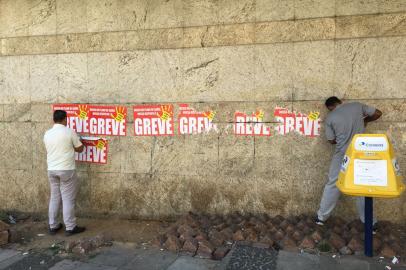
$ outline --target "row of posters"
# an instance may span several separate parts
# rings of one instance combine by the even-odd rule
[[[103,136],[127,136],[127,108],[122,106],[106,106],[86,104],[58,104],[53,106],[53,110],[66,110],[68,118],[68,127],[73,128],[77,133]],[[155,105],[139,105],[133,106],[133,112],[134,122],[133,127],[135,136],[162,136],[175,135],[174,118],[174,108],[172,104],[168,104],[162,105],[159,104]],[[289,109],[277,107],[274,111],[274,116],[277,123],[279,123],[274,129],[278,134],[283,135],[292,132],[296,132],[302,135],[312,137],[319,136],[320,126],[319,112],[311,112],[308,115],[289,111]],[[214,121],[216,114],[214,111],[197,111],[186,104],[179,104],[178,127],[177,133],[181,135],[196,134],[213,131],[218,131],[217,127]],[[250,115],[242,112],[235,112],[234,117],[233,131],[235,135],[256,136],[271,136],[271,128],[269,124],[263,121],[264,117],[264,111],[258,110]]]
[[[80,104],[53,104],[53,110],[63,110],[67,112],[67,125],[78,133],[96,136],[127,136],[127,106]],[[133,105],[133,127],[135,136],[170,136],[175,134],[174,115],[174,108],[172,104],[156,104],[152,105]],[[291,132],[296,132],[302,135],[312,137],[319,136],[320,125],[319,112],[313,112],[307,114],[292,112],[285,108],[277,108],[273,111],[277,126],[273,128],[277,134],[284,135]],[[177,120],[177,134],[182,135],[187,135],[205,133],[212,131],[218,132],[217,126],[214,122],[216,115],[215,111],[198,111],[192,108],[187,104],[180,104]],[[271,136],[271,123],[264,122],[264,111],[258,110],[251,114],[240,112],[235,112],[234,116],[233,131],[235,135],[248,136]],[[108,140],[100,137],[82,137],[86,149],[75,156],[76,161],[101,164],[107,164]]]

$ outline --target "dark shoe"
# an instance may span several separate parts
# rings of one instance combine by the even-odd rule
[[[64,227],[63,226],[60,222],[57,226],[58,227],[53,228],[49,227],[49,233],[50,235],[54,235],[60,230]]]
[[[317,216],[315,219],[315,223],[320,226],[324,226],[325,222],[325,221],[320,220]]]
[[[81,233],[85,231],[87,229],[84,227],[75,226],[72,230],[66,230],[65,235],[68,236],[72,236],[72,235]]]

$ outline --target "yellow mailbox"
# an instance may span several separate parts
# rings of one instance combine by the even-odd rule
[[[368,197],[377,197],[392,198],[400,196],[405,188],[392,145],[385,134],[358,134],[354,136],[343,160],[338,180],[336,184],[340,191],[348,195]]]

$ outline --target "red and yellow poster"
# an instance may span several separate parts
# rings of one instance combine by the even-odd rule
[[[285,108],[281,108],[277,107],[274,111],[274,115],[277,121],[281,124],[275,128],[278,134],[284,135],[290,132],[296,132],[302,135],[313,137],[320,135],[320,123],[319,112],[312,112],[308,115],[300,113],[291,112]]]
[[[211,110],[203,112],[196,111],[187,104],[179,104],[178,125],[178,133],[181,135],[206,133],[212,131],[212,130],[217,131],[217,126],[213,122],[216,113]]]
[[[134,115],[134,132],[135,136],[163,136],[174,135],[174,130],[173,105],[167,104],[169,105],[137,105],[133,107]]]
[[[53,106],[53,110],[65,110],[67,113],[68,127],[69,127],[79,133],[95,135],[114,136],[126,136],[126,122],[127,108],[119,106],[104,106],[84,104],[57,104]]]
[[[257,136],[271,136],[271,131],[270,127],[265,124],[263,120],[264,118],[264,113],[262,110],[258,110],[250,115],[240,112],[235,112],[234,117],[234,135]]]
[[[100,164],[106,164],[107,162],[108,150],[108,142],[106,139],[98,138],[91,138],[87,137],[89,138],[82,138],[82,141],[84,145],[84,150],[80,153],[75,152],[75,160],[81,162],[93,163]]]

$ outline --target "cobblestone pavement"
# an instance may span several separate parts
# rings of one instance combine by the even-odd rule
[[[388,261],[378,262],[374,259],[368,259],[364,257],[351,256],[341,257],[338,255],[334,257],[331,256],[282,251],[277,252],[270,249],[264,249],[248,246],[244,246],[236,245],[223,260],[219,261],[204,259],[188,256],[183,256],[173,253],[156,249],[129,248],[115,244],[111,247],[106,248],[96,255],[89,258],[74,259],[62,258],[58,256],[51,256],[47,251],[27,254],[17,251],[9,249],[0,249],[0,269],[19,270],[35,270],[39,269],[64,270],[145,270],[234,270],[258,269],[263,270],[269,269],[272,270],[296,270],[300,269],[305,270],[323,269],[336,270],[362,270],[366,269],[377,270],[384,270],[388,269],[397,270],[406,270],[406,267],[392,264]]]

